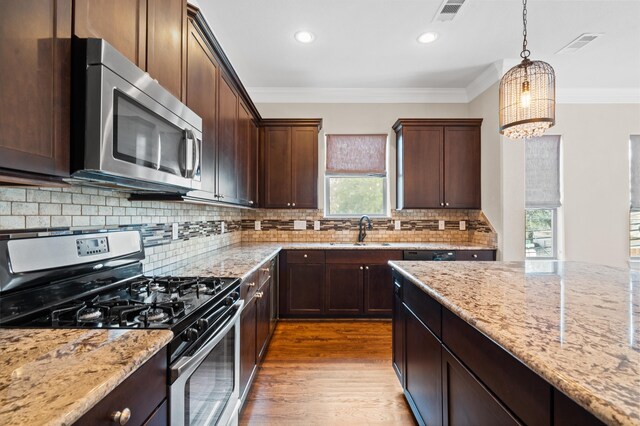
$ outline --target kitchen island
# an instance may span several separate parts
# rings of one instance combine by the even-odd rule
[[[640,274],[629,270],[576,262],[431,262],[391,261],[396,289],[396,308],[394,314],[394,363],[413,411],[426,422],[456,423],[451,419],[477,409],[477,415],[489,414],[504,424],[582,424],[601,421],[607,424],[640,424]],[[418,348],[424,355],[423,359],[412,355]],[[432,380],[422,380],[420,375],[432,374]],[[473,398],[463,393],[472,390]],[[575,416],[584,416],[584,423]],[[472,404],[483,400],[482,406]]]
[[[94,329],[0,329],[0,425],[69,425],[79,420],[83,423],[91,423],[90,419],[83,422],[81,418],[169,343],[174,334],[168,330],[116,330]],[[166,360],[161,358],[162,373],[166,367]],[[137,413],[132,405],[132,420]],[[160,383],[164,386],[164,376]]]

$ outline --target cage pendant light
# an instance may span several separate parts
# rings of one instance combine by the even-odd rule
[[[530,52],[527,47],[527,0],[523,0],[523,46],[521,54],[522,62],[505,73],[500,82],[499,99],[500,133],[512,139],[520,139],[540,136],[549,128],[555,124],[555,74],[553,68],[548,63],[541,61],[533,61],[529,59]]]

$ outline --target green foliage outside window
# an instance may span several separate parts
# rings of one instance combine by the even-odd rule
[[[372,215],[383,215],[386,213],[384,203],[385,193],[384,177],[375,176],[373,177],[339,177],[332,176],[328,178],[328,215],[351,216],[360,216],[365,214]]]
[[[526,251],[526,257],[542,257],[551,258],[555,256],[554,249],[554,209],[526,209],[526,239],[525,243]]]

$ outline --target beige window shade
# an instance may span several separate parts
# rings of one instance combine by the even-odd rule
[[[386,174],[386,148],[387,134],[364,134],[358,135],[353,134],[349,135],[327,135],[326,164],[326,173],[353,174]]]

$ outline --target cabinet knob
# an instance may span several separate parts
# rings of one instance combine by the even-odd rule
[[[292,203],[292,205],[294,208],[296,204],[294,203]]]
[[[478,255],[477,254],[473,254],[472,257],[474,258],[478,258]]]
[[[447,203],[445,203],[446,206],[450,206],[449,205],[448,201]]]
[[[263,297],[263,293],[261,290],[260,292],[256,292],[255,297],[257,298],[261,298]]]
[[[255,282],[251,282],[246,285],[249,287],[253,287],[255,286]]]
[[[366,268],[364,269],[369,270],[369,267],[367,266],[364,267]]]
[[[287,206],[291,206],[291,204],[289,203],[287,203]]]
[[[250,200],[249,203],[251,205],[255,204],[254,203],[254,201]]]
[[[306,254],[304,254],[304,258],[307,258],[309,256]]]
[[[440,206],[444,206],[444,203],[440,203]]]
[[[261,268],[260,270],[264,272],[269,272],[270,269],[268,268]]]
[[[131,416],[131,412],[129,408],[125,408],[121,411],[117,411],[111,414],[111,420],[116,423],[120,425],[125,425],[129,421]]]
[[[363,270],[363,266],[360,266],[360,270]]]

